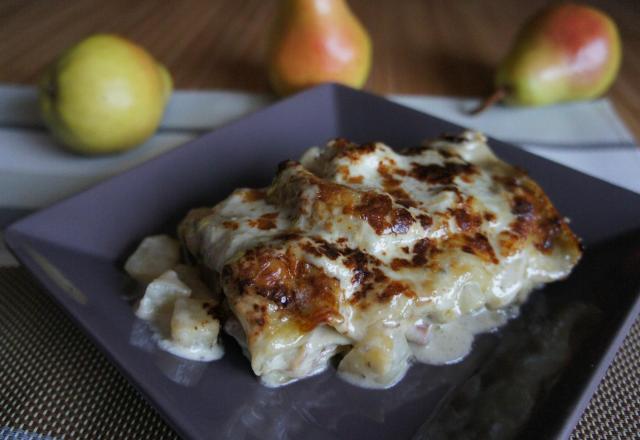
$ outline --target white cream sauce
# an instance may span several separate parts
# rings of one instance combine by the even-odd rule
[[[422,319],[406,331],[405,335],[408,345],[403,342],[394,344],[393,349],[403,351],[400,356],[394,356],[395,362],[393,371],[381,382],[379,374],[367,374],[368,369],[360,365],[353,367],[340,365],[338,373],[344,380],[359,387],[376,389],[392,387],[402,379],[410,367],[411,363],[416,362],[432,365],[443,365],[457,363],[466,357],[472,349],[473,342],[476,335],[497,330],[511,319],[517,317],[519,310],[516,305],[502,310],[489,310],[485,309],[462,317],[457,320],[443,324],[425,325]],[[369,350],[378,347],[368,347]]]
[[[434,365],[441,365],[455,363],[463,359],[471,350],[474,337],[479,334],[493,331],[505,324],[508,320],[517,316],[517,307],[506,310],[485,310],[461,317],[457,320],[448,323],[433,325],[428,328],[428,336],[425,344],[409,343],[413,354],[418,362]]]
[[[218,344],[208,347],[195,347],[185,346],[177,343],[173,340],[169,338],[163,338],[158,334],[157,344],[160,348],[176,356],[190,360],[208,362],[218,360],[224,356],[224,348]]]

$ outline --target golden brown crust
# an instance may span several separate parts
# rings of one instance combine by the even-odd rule
[[[265,191],[261,189],[245,189],[242,194],[244,201],[249,202],[254,202],[260,200],[262,200],[266,198],[266,191]]]
[[[478,172],[475,166],[464,161],[451,162],[447,161],[443,165],[435,164],[425,165],[413,162],[410,176],[416,179],[430,184],[449,185],[453,184],[455,178],[458,177],[466,181],[470,181],[470,176]]]
[[[513,168],[513,173],[509,175],[502,175],[494,176],[494,180],[503,187],[511,205],[511,212],[516,218],[510,225],[510,230],[501,232],[500,242],[504,248],[503,255],[508,255],[512,254],[522,247],[526,241],[530,240],[539,251],[549,255],[557,245],[567,249],[580,249],[580,242],[567,225],[566,221],[562,218],[544,192],[523,170]]]
[[[267,230],[276,228],[276,224],[277,224],[276,220],[278,216],[278,212],[273,212],[269,213],[265,213],[256,219],[249,221],[250,226],[263,230]]]
[[[308,331],[320,324],[330,321],[338,316],[337,308],[339,292],[339,281],[326,275],[323,270],[295,256],[291,248],[284,247],[258,246],[245,252],[242,257],[226,265],[222,273],[222,283],[239,296],[257,296],[267,299],[285,313],[288,318],[293,319],[302,331]],[[254,304],[257,315],[252,324],[257,327],[263,327],[268,319],[266,311],[259,304]]]

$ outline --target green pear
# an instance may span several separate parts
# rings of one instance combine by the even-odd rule
[[[133,148],[143,142],[155,132],[159,124],[172,90],[172,81],[169,72],[141,47],[119,36],[108,34],[96,34],[85,39],[63,52],[43,76],[39,89],[39,104],[42,116],[47,126],[59,142],[73,152],[90,155],[113,153]]]
[[[528,21],[518,35],[512,48],[499,67],[496,76],[496,91],[475,113],[483,110],[499,100],[510,105],[539,106],[569,101],[593,99],[604,94],[615,80],[621,63],[621,44],[618,30],[612,19],[604,13],[592,7],[568,3],[553,5],[543,10]]]

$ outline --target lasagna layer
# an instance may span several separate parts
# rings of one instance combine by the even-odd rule
[[[225,326],[246,347],[255,373],[268,385],[279,385],[320,372],[336,352],[344,354],[337,369],[349,381],[374,387],[390,387],[402,377],[412,359],[439,364],[454,361],[466,354],[454,345],[470,345],[470,334],[505,322],[510,306],[520,304],[535,286],[566,277],[581,255],[579,242],[539,186],[522,171],[495,158],[482,134],[468,131],[456,136],[446,136],[398,153],[382,143],[356,144],[340,138],[321,148],[310,148],[299,161],[282,162],[271,185],[263,189],[239,189],[214,207],[192,210],[179,226],[179,236],[190,253],[208,269],[218,274],[226,303],[234,317]]]

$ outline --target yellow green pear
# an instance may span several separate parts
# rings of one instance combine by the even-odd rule
[[[39,89],[39,105],[44,121],[55,137],[70,150],[77,153],[92,155],[120,152],[138,146],[155,132],[159,124],[172,90],[171,75],[147,51],[127,39],[111,34],[96,34],[85,39],[63,52],[43,76]]]

